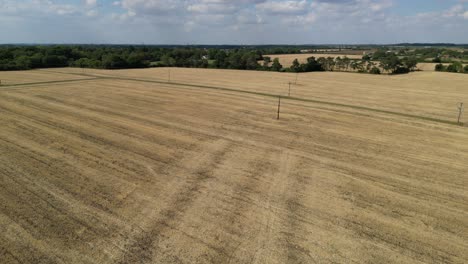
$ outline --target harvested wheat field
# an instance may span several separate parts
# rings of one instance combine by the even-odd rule
[[[11,85],[34,84],[39,84],[44,82],[49,83],[67,81],[76,81],[80,80],[87,79],[87,77],[74,74],[61,73],[51,74],[50,73],[37,70],[32,70],[30,71],[20,71],[0,72],[0,81],[1,81],[0,85],[6,85],[11,86]]]
[[[328,57],[334,57],[332,58],[340,57],[342,58],[347,57],[351,59],[362,59],[363,55],[361,54],[333,54],[313,53],[306,53],[302,54],[283,54],[263,55],[266,57],[270,57],[273,62],[273,58],[278,58],[283,67],[290,67],[295,59],[299,59],[297,60],[301,63],[303,63],[307,62],[307,58],[312,57],[318,58],[323,57],[327,58]]]
[[[468,75],[433,72],[419,72],[403,75],[388,75],[384,76],[365,74],[330,72],[300,73],[301,74],[251,71],[221,70],[214,69],[157,68],[151,69],[122,70],[118,71],[102,70],[86,70],[84,78],[101,77],[140,80],[149,83],[167,83],[170,71],[170,83],[200,86],[207,86],[213,88],[226,88],[231,90],[272,95],[289,96],[289,82],[292,82],[290,96],[297,99],[313,101],[324,106],[336,104],[351,106],[344,109],[360,107],[374,110],[395,112],[442,120],[449,122],[456,122],[458,116],[457,103],[462,102],[468,103]],[[83,74],[81,69],[69,69],[42,70],[50,73]],[[463,121],[468,123],[468,115],[463,116]]]
[[[67,69],[59,69],[24,72],[0,72],[0,79],[9,79],[11,83],[24,82],[10,77],[24,75],[30,84],[0,86],[0,263],[467,263],[468,257],[468,128],[454,124],[457,101],[468,101],[468,76],[425,72],[399,76],[376,76],[346,73],[301,73],[290,97],[282,99],[280,120],[276,120],[277,94],[288,95],[287,84],[297,75],[277,73],[173,68],[171,82],[167,83],[168,69],[110,71]],[[45,83],[44,75],[50,75],[50,83]],[[68,77],[57,83],[57,76]]]

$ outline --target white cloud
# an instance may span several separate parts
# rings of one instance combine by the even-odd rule
[[[270,14],[302,14],[307,12],[309,8],[308,2],[306,0],[296,1],[291,0],[285,1],[281,1],[275,0],[277,1],[267,1],[256,5],[256,8],[261,11]]]
[[[468,0],[454,0],[451,8],[428,13],[419,13],[405,16],[392,12],[394,6],[403,4],[403,0],[118,0],[114,1],[80,0],[71,1],[57,0],[0,0],[0,33],[12,39],[3,42],[14,42],[15,35],[22,30],[32,36],[41,33],[45,36],[54,29],[66,29],[71,21],[76,21],[76,30],[97,32],[87,39],[79,39],[80,42],[94,42],[98,35],[102,42],[116,42],[191,43],[195,42],[202,43],[303,43],[360,42],[383,43],[387,42],[440,41],[444,42],[459,41],[468,42],[468,37],[463,27],[468,28]],[[49,33],[52,38],[49,42],[63,42],[61,35]],[[53,23],[48,21],[57,21],[54,25],[46,23]],[[29,35],[24,33],[26,40]]]
[[[138,13],[149,15],[165,15],[169,13],[179,12],[185,9],[186,1],[178,0],[122,0],[121,3],[122,8]]]
[[[437,11],[433,12],[419,13],[414,16],[415,17],[430,19],[432,21],[438,21],[452,19],[463,18],[467,19],[468,13],[468,11],[464,4],[457,4],[446,10]],[[468,2],[468,0],[460,0],[460,2]]]
[[[98,11],[96,10],[90,10],[86,12],[86,16],[90,17],[94,17],[98,15]]]
[[[52,14],[59,15],[72,15],[77,14],[81,12],[81,8],[77,5],[71,4],[66,4],[56,3],[55,1],[47,0],[32,0],[22,1],[4,0],[0,2],[0,14],[13,15],[25,16],[26,17],[48,15]]]
[[[88,7],[95,7],[97,4],[97,0],[85,0],[85,6]]]
[[[464,11],[464,6],[461,4],[457,5],[456,5],[449,9],[443,12],[442,15],[445,17],[451,17],[460,16]]]

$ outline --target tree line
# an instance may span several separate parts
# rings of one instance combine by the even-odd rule
[[[441,63],[440,63],[435,66],[435,71],[443,72],[462,73],[468,73],[468,65],[462,66],[464,65],[460,62],[454,62],[448,65],[447,66]]]
[[[69,67],[95,68],[108,69],[142,68],[166,66],[171,67],[223,68],[232,69],[257,69],[257,60],[263,60],[262,51],[254,49],[242,48],[225,49],[213,48],[179,47],[169,48],[165,47],[121,46],[18,46],[14,47],[6,46],[0,46],[0,70],[23,70],[40,68]]]
[[[0,70],[24,70],[40,68],[67,67],[73,67],[107,69],[145,68],[150,67],[184,67],[274,71],[302,72],[321,71],[347,71],[351,70],[359,72],[380,73],[379,67],[390,73],[404,73],[413,70],[418,62],[411,57],[402,59],[392,53],[381,52],[374,54],[374,58],[365,55],[362,60],[353,60],[346,57],[328,58],[319,58],[311,57],[303,64],[296,59],[290,67],[285,67],[276,59],[272,59],[263,54],[277,54],[300,53],[299,47],[292,47],[288,46],[282,47],[275,46],[255,47],[239,47],[235,46],[223,48],[217,47],[186,47],[130,46],[56,45],[54,46],[0,46]],[[371,60],[380,59],[379,66]]]
[[[397,55],[388,53],[384,56],[379,57],[380,62],[373,61],[371,57],[366,55],[361,60],[357,59],[351,59],[345,56],[343,57],[321,57],[317,58],[313,57],[309,57],[305,63],[300,63],[297,58],[294,60],[289,68],[283,68],[278,59],[276,58],[272,61],[270,57],[264,57],[263,70],[294,72],[330,71],[352,71],[362,73],[380,74],[384,71],[391,74],[397,74],[408,73],[415,70],[418,63],[416,58],[412,57],[407,57],[400,59]]]

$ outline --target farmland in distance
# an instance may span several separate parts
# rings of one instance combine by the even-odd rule
[[[307,62],[307,58],[311,57],[315,57],[316,59],[322,57],[328,58],[329,57],[335,58],[340,57],[342,58],[347,57],[350,59],[362,59],[363,55],[361,54],[341,54],[315,53],[305,53],[301,54],[280,54],[264,55],[264,57],[270,57],[272,61],[273,59],[278,58],[283,67],[290,67],[295,59],[296,59],[301,63],[305,63]]]
[[[300,63],[307,63],[307,58],[312,57],[318,58],[322,57],[326,58],[330,57],[335,58],[339,57],[344,58],[345,56],[350,59],[361,60],[364,55],[356,54],[335,54],[309,53],[304,54],[283,54],[263,55],[266,57],[270,57],[272,61],[273,59],[278,58],[280,63],[283,67],[290,67],[296,58]],[[426,62],[422,62],[417,65],[416,69],[419,71],[428,71],[432,72],[435,71],[435,66],[439,63]],[[443,63],[444,67],[450,65],[450,63]],[[373,61],[378,65],[379,65],[379,61]],[[346,71],[352,71],[350,68]],[[261,64],[264,62],[262,61],[259,63]],[[465,66],[467,64],[462,64]]]

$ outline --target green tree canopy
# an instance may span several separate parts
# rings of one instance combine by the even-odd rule
[[[445,71],[446,69],[446,67],[442,64],[440,63],[435,66],[435,71]]]
[[[298,60],[297,57],[293,62],[291,68],[292,71],[296,72],[300,72],[301,70],[301,65]]]
[[[271,68],[272,71],[281,71],[281,70],[283,67],[280,63],[278,58],[275,58],[273,61]]]

